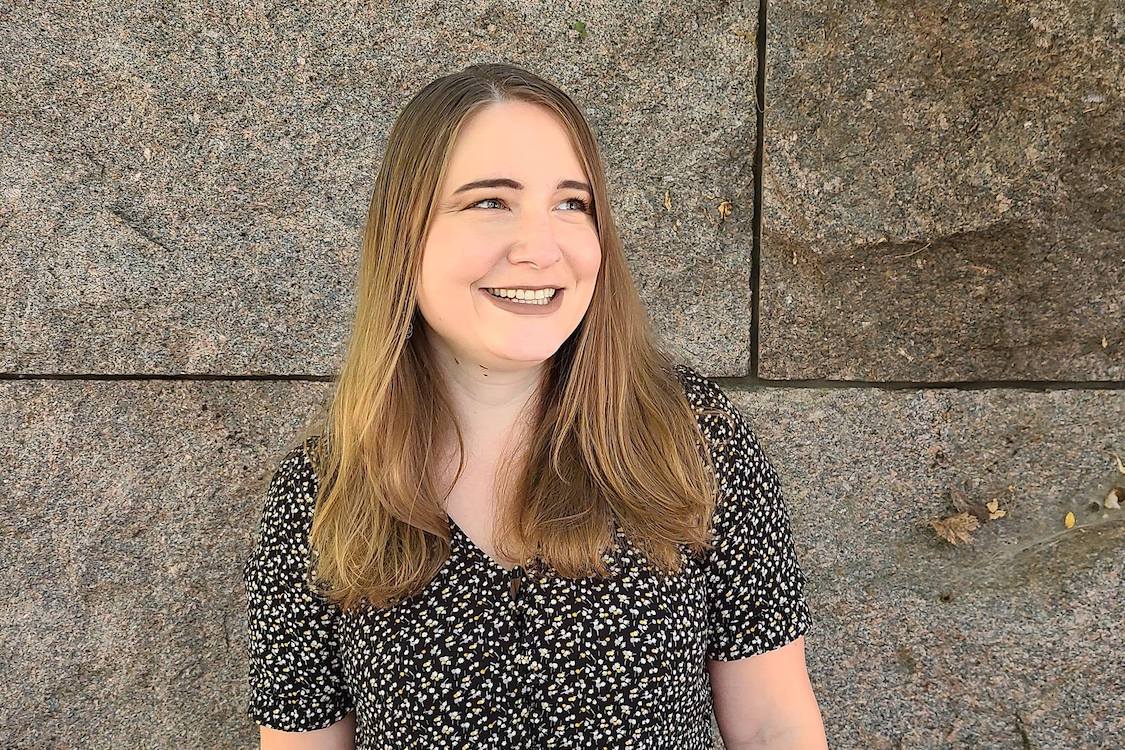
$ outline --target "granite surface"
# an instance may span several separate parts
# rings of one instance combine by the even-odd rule
[[[1122,238],[1122,15],[1108,3],[768,5],[761,248],[753,243],[757,2],[529,7],[521,4],[176,4],[20,3],[5,9],[0,93],[0,417],[9,438],[0,443],[0,575],[9,615],[0,634],[0,735],[6,748],[257,747],[257,730],[245,718],[244,594],[241,579],[270,466],[324,397],[344,351],[362,223],[387,131],[406,99],[429,79],[476,61],[513,60],[561,83],[583,107],[602,146],[620,236],[653,325],[666,345],[724,385],[747,414],[783,481],[815,621],[805,651],[832,748],[1125,748],[1122,714],[1125,528],[1120,511],[1097,503],[1125,480],[1115,461],[1125,459]],[[1003,511],[954,547],[928,521],[992,502]],[[808,387],[807,379],[862,381],[861,387]],[[756,390],[755,373],[782,386]]]
[[[1118,391],[1062,390],[805,389],[760,390],[735,396],[782,477],[818,623],[808,637],[808,663],[833,748],[1104,748],[1125,746],[1125,721],[1109,698],[1125,690],[1125,654],[1117,625],[1125,619],[1125,515],[1100,504],[1112,487],[1125,487],[1117,458],[1125,459],[1125,396]],[[973,507],[995,502],[1005,515],[983,521],[966,544],[948,544],[927,522],[956,513],[955,497]],[[1066,513],[1075,514],[1075,526],[1066,528]]]
[[[1122,196],[1125,192],[1125,52],[1121,10],[1110,3],[1003,2],[828,5],[800,0],[768,6],[765,98],[759,375],[766,378],[888,381],[1125,380],[1125,288]]]
[[[1125,746],[1125,721],[1113,702],[1125,686],[1125,654],[1117,625],[1125,618],[1125,517],[1120,509],[1093,508],[1113,485],[1125,485],[1113,453],[1125,459],[1124,396],[1114,391],[890,390],[798,388],[732,392],[781,478],[815,623],[805,640],[808,667],[833,748],[1089,748]],[[325,382],[75,381],[0,382],[0,411],[11,439],[0,444],[0,468],[4,477],[0,581],[8,596],[9,625],[1,632],[0,731],[12,747],[249,747],[256,734],[243,715],[245,603],[239,569],[249,553],[268,468],[329,392]],[[926,520],[951,514],[953,492],[972,504],[995,500],[1006,516],[984,522],[968,544],[954,546],[938,537]],[[1076,514],[1073,529],[1064,526],[1066,512]]]
[[[64,2],[7,11],[0,94],[7,103],[0,125],[0,248],[0,331],[0,369],[8,372],[330,374],[339,364],[352,308],[354,275],[372,184],[392,122],[413,92],[430,80],[476,61],[513,61],[559,82],[585,111],[603,150],[614,214],[638,286],[671,344],[719,374],[745,374],[750,358],[750,280],[753,185],[755,47],[753,5],[596,4],[579,9],[502,6],[490,3],[416,6],[314,3],[261,5]]]

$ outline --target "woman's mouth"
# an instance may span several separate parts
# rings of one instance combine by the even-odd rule
[[[538,316],[549,315],[559,309],[565,289],[557,289],[552,296],[545,303],[541,300],[537,301],[522,301],[510,298],[501,298],[481,287],[480,292],[488,298],[496,307],[509,312],[529,316]]]

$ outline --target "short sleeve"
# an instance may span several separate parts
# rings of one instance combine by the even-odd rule
[[[247,598],[247,640],[249,663],[247,716],[260,725],[284,731],[307,731],[328,727],[354,709],[353,699],[344,682],[338,650],[337,609],[315,591],[310,583],[310,547],[307,541],[315,502],[316,475],[302,447],[297,447],[285,457],[275,471],[268,488],[254,549],[243,569]]]
[[[789,515],[778,474],[768,460],[745,417],[720,390],[717,404],[731,413],[732,422],[717,429],[727,441],[713,452],[721,485],[713,519],[713,545],[704,558],[708,606],[707,658],[726,662],[759,654],[788,644],[807,632],[813,621],[804,593],[806,577],[799,564],[792,536]]]

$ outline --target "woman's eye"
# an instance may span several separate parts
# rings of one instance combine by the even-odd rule
[[[580,198],[569,198],[564,201],[564,203],[568,203],[573,202],[579,205],[578,211],[583,212],[589,212],[589,202]],[[482,204],[491,202],[502,203],[504,202],[498,198],[485,198],[470,205],[469,208],[480,206]]]
[[[580,206],[579,211],[584,212],[589,212],[589,204],[586,200],[579,198],[571,198],[564,202],[575,202]]]
[[[492,201],[497,202],[503,202],[496,198],[487,198],[470,205],[470,208],[480,205],[480,204]]]

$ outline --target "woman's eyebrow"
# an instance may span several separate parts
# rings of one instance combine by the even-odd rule
[[[467,183],[456,189],[452,195],[456,195],[469,190],[481,188],[506,187],[518,190],[522,190],[524,186],[517,181],[509,178],[488,178]],[[592,196],[592,190],[587,182],[566,179],[557,184],[556,190],[570,188],[584,191]]]

